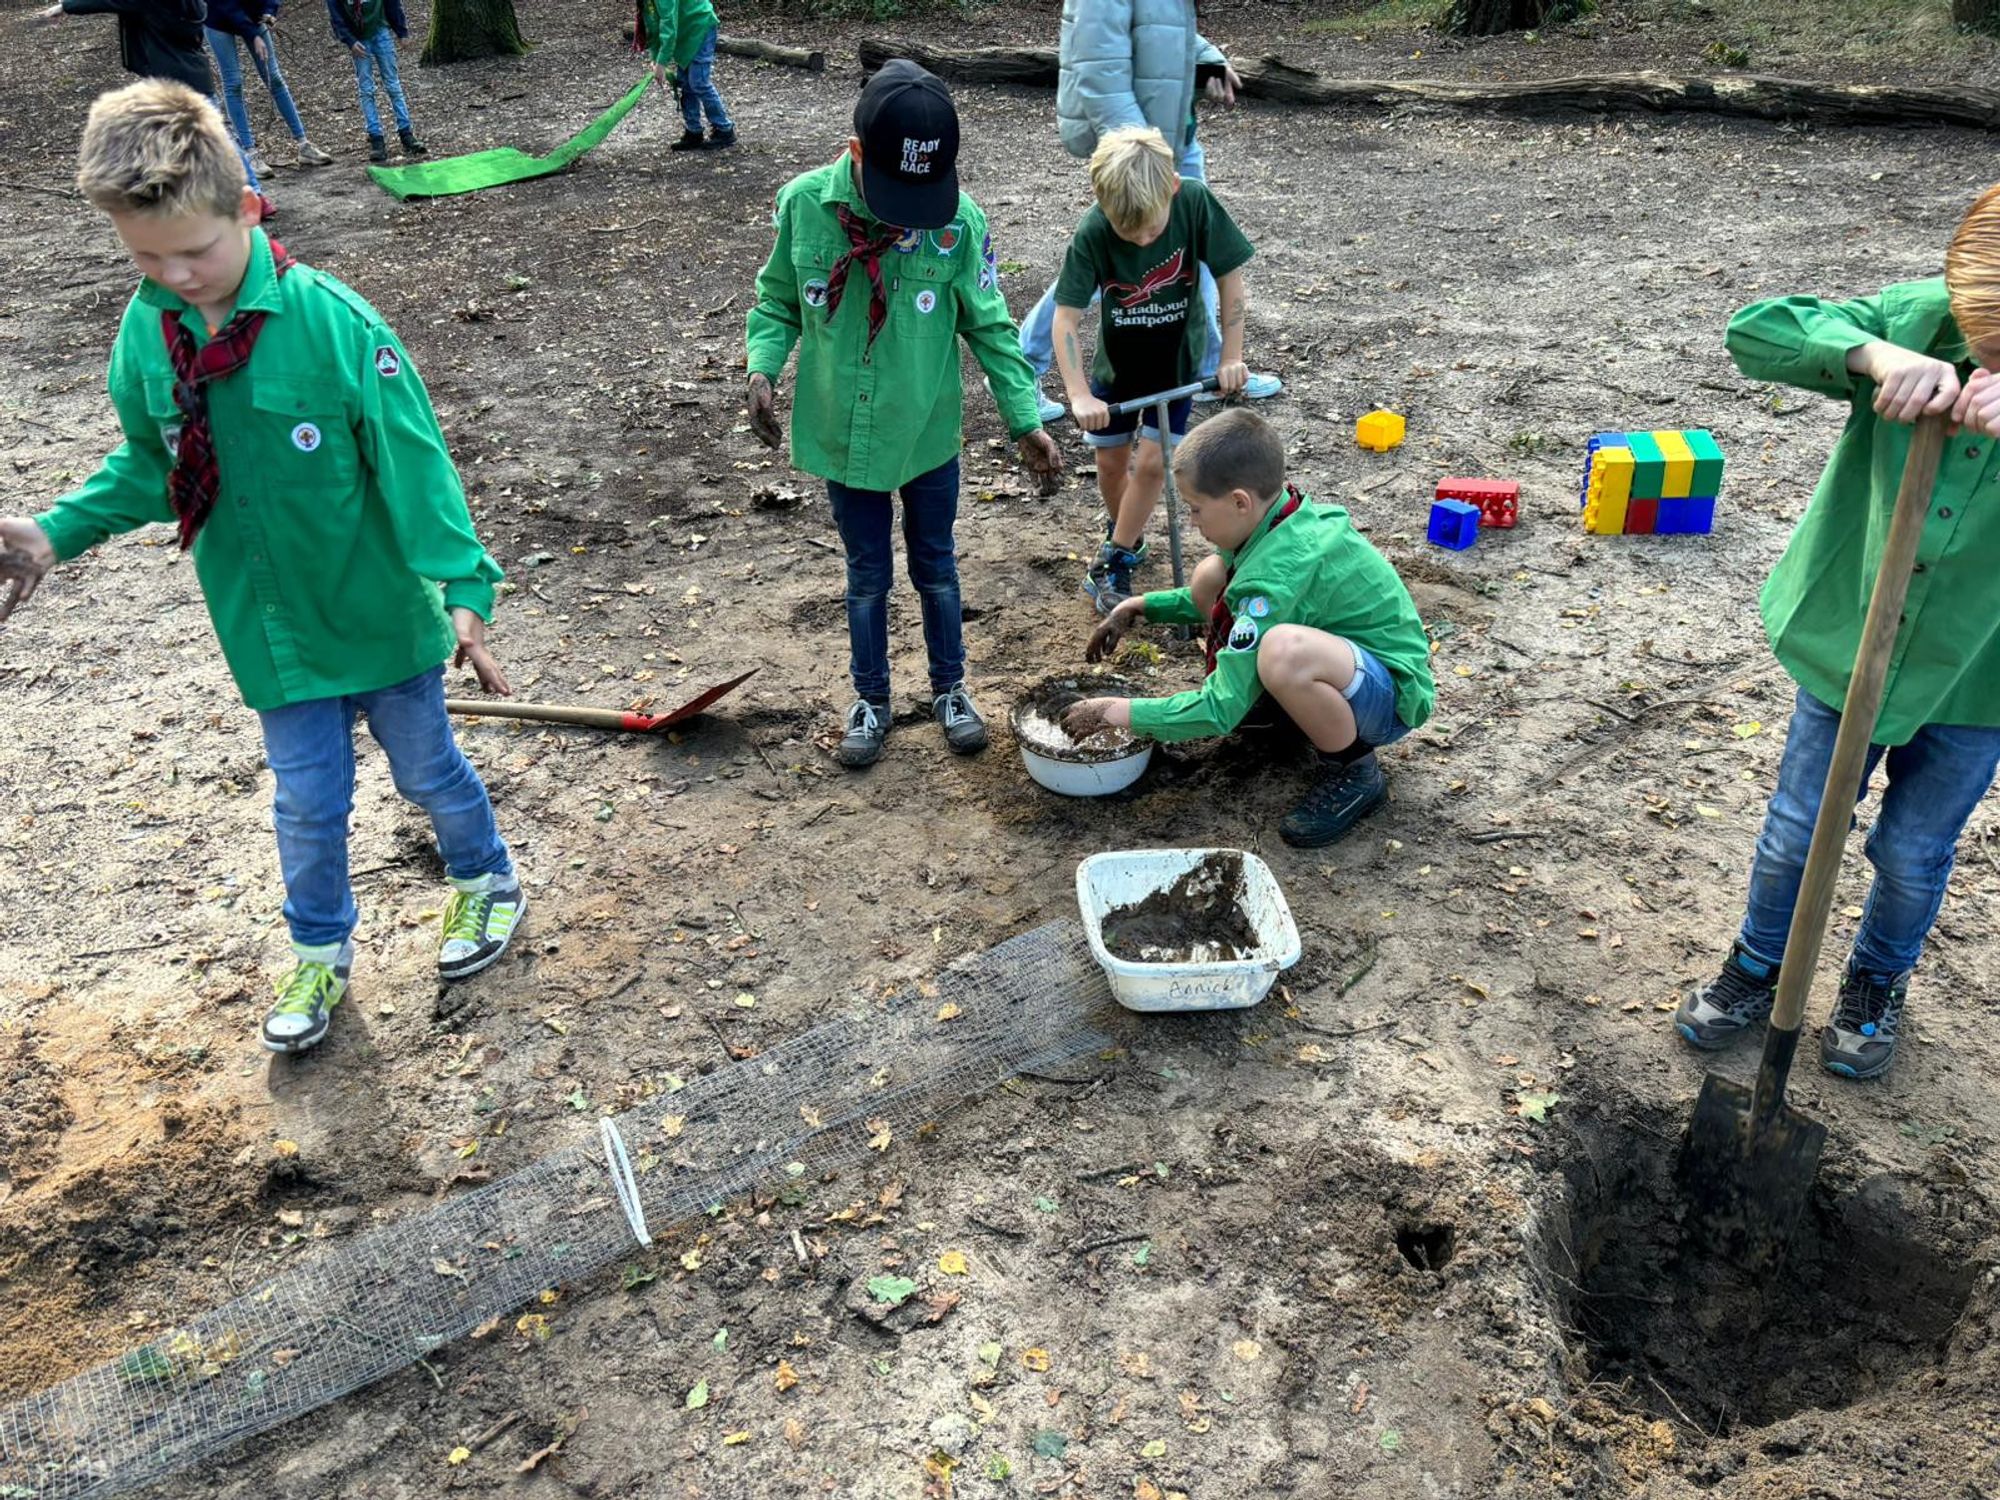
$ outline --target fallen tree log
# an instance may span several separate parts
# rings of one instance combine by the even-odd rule
[[[716,45],[718,51],[730,55],[801,68],[814,73],[824,72],[825,56],[823,51],[785,46],[754,39],[718,37]]]
[[[1846,85],[1752,74],[1700,77],[1644,72],[1513,81],[1376,80],[1332,78],[1267,57],[1231,60],[1242,79],[1241,95],[1295,105],[1373,105],[1430,104],[1526,112],[1546,110],[1689,112],[1846,125],[1954,125],[2000,131],[2000,90],[1977,87]],[[1053,87],[1058,79],[1054,49],[1006,48],[944,49],[906,40],[867,39],[858,48],[864,71],[871,73],[893,58],[908,58],[942,77],[961,82]]]

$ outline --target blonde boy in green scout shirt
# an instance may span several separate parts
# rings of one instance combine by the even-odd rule
[[[1034,380],[1005,303],[984,215],[957,183],[958,119],[945,85],[915,64],[897,60],[878,71],[861,92],[848,149],[833,164],[793,179],[777,195],[775,246],[756,280],[757,300],[746,321],[750,424],[762,442],[782,446],[773,388],[795,344],[800,348],[791,426],[791,463],[825,480],[847,558],[846,603],[856,701],[848,710],[835,759],[852,768],[878,760],[891,721],[887,610],[893,552],[891,491],[901,491],[908,572],[921,600],[933,709],[951,751],[967,755],[986,748],[987,732],[967,693],[954,537],[963,413],[959,339],[971,346],[1024,460],[1050,490],[1062,468],[1060,454],[1041,426]]]
[[[1792,540],[1762,592],[1762,615],[1774,652],[1799,686],[1778,779],[1752,861],[1745,921],[1718,978],[1684,996],[1675,1024],[1687,1043],[1706,1050],[1724,1047],[1767,1020],[1850,675],[1911,439],[1910,425],[1925,413],[1948,413],[1958,429],[1944,451],[1874,732],[1868,775],[1884,764],[1887,780],[1865,851],[1877,871],[1831,1020],[1821,1031],[1821,1061],[1838,1076],[1873,1079],[1893,1061],[1912,971],[1941,906],[1961,833],[2000,767],[2000,511],[1995,505],[2000,406],[2000,187],[1977,200],[1953,236],[1942,278],[1891,285],[1875,296],[1837,303],[1801,295],[1752,304],[1731,320],[1727,346],[1744,375],[1812,390],[1848,403],[1852,412]]]
[[[356,911],[348,879],[347,830],[354,784],[353,721],[365,715],[402,793],[430,813],[453,889],[441,923],[440,974],[456,979],[490,965],[505,949],[526,905],[482,783],[453,740],[442,697],[443,662],[470,663],[486,690],[511,691],[483,641],[500,571],[474,535],[457,476],[424,388],[399,340],[367,303],[332,277],[292,262],[257,226],[260,210],[215,106],[181,84],[148,80],[101,97],[91,109],[80,154],[79,187],[109,217],[145,279],[126,310],[110,360],[109,389],[125,439],[81,488],[38,517],[0,519],[0,548],[26,555],[29,573],[0,617],[54,564],[142,524],[172,522],[192,559],[224,655],[248,706],[258,712],[276,785],[275,824],[297,965],[261,1028],[268,1049],[296,1053],[320,1041],[348,985]]]
[[[1172,462],[1191,519],[1218,551],[1198,565],[1188,587],[1131,597],[1116,607],[1092,636],[1086,655],[1094,661],[1114,650],[1123,634],[1141,621],[1208,626],[1208,676],[1201,688],[1159,699],[1085,699],[1065,712],[1064,728],[1079,739],[1109,724],[1165,741],[1229,734],[1267,694],[1314,744],[1320,764],[1306,796],[1280,823],[1284,841],[1304,848],[1330,844],[1386,800],[1386,781],[1374,752],[1428,721],[1435,701],[1428,640],[1414,603],[1394,569],[1352,526],[1343,508],[1317,505],[1287,482],[1283,441],[1263,419],[1241,408],[1217,414],[1184,438]]]

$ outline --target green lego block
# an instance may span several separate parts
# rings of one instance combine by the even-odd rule
[[[1684,436],[1695,459],[1691,493],[1698,496],[1719,496],[1723,479],[1724,457],[1712,434],[1705,430],[1685,432]]]
[[[1630,496],[1632,500],[1661,499],[1666,475],[1666,456],[1650,432],[1633,432],[1626,435],[1628,445],[1633,455],[1634,467]]]

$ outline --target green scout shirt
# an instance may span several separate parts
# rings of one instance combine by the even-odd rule
[[[1792,677],[1812,696],[1837,709],[1844,700],[1914,428],[1880,419],[1872,408],[1876,385],[1845,366],[1850,349],[1878,339],[1965,365],[1965,343],[1951,315],[1944,281],[1940,278],[1892,285],[1876,296],[1839,303],[1801,296],[1759,302],[1741,310],[1728,325],[1727,346],[1739,369],[1749,378],[1782,382],[1848,401],[1850,416],[1793,536],[1761,593],[1762,615],[1773,650]],[[1904,745],[1926,724],[2000,727],[2000,508],[1995,507],[1995,440],[1962,431],[1946,442],[1873,737],[1877,744]]]
[[[1204,263],[1218,279],[1239,269],[1253,257],[1253,248],[1218,199],[1199,180],[1183,179],[1171,205],[1166,228],[1156,241],[1142,247],[1120,236],[1096,204],[1085,214],[1070,244],[1056,286],[1056,304],[1082,310],[1100,293],[1100,332],[1091,374],[1113,401],[1133,399],[1193,382],[1207,347],[1207,320],[1198,306],[1200,268]]]
[[[756,280],[757,300],[747,317],[747,370],[776,382],[795,342],[800,350],[791,419],[791,462],[803,471],[856,488],[888,491],[955,458],[962,447],[963,394],[958,340],[962,335],[985,373],[1012,439],[1040,428],[1034,373],[1020,350],[1017,332],[999,288],[997,264],[983,212],[963,193],[953,223],[935,231],[911,230],[881,261],[888,316],[871,349],[866,341],[871,287],[862,264],[853,262],[836,316],[825,315],[828,273],[850,246],[834,207],[843,203],[873,225],[844,154],[831,165],[796,177],[777,194],[775,246]]]
[[[718,15],[710,0],[639,0],[644,44],[653,61],[661,66],[688,67],[708,32],[719,27]]]
[[[425,389],[400,341],[365,300],[329,275],[299,264],[279,279],[264,231],[256,230],[236,307],[268,312],[247,368],[206,387],[220,477],[219,496],[193,547],[193,563],[225,658],[248,706],[256,710],[387,687],[435,667],[456,648],[446,608],[465,606],[490,619],[499,569],[475,536],[458,478]],[[201,313],[147,279],[126,309],[111,355],[108,388],[126,439],[82,486],[37,519],[59,557],[72,558],[112,535],[173,518],[166,484],[181,420],[172,398],[174,377],[161,325],[161,310],[176,312],[201,345],[209,338]]]
[[[1435,699],[1428,638],[1413,601],[1393,566],[1353,527],[1344,508],[1308,501],[1280,524],[1275,521],[1283,505],[1275,504],[1239,551],[1218,553],[1234,571],[1224,592],[1235,620],[1229,638],[1202,688],[1166,697],[1133,700],[1130,717],[1135,731],[1166,742],[1228,733],[1240,723],[1263,691],[1257,672],[1257,649],[1265,631],[1285,622],[1313,627],[1363,646],[1381,661],[1395,679],[1397,716],[1413,730],[1429,720]],[[1188,588],[1146,593],[1144,617],[1151,622],[1207,626]]]

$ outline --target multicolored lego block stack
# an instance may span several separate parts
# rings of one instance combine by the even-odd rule
[[[1589,439],[1580,500],[1587,532],[1602,534],[1706,534],[1713,529],[1715,509],[1723,478],[1724,458],[1708,430],[1601,433]]]

